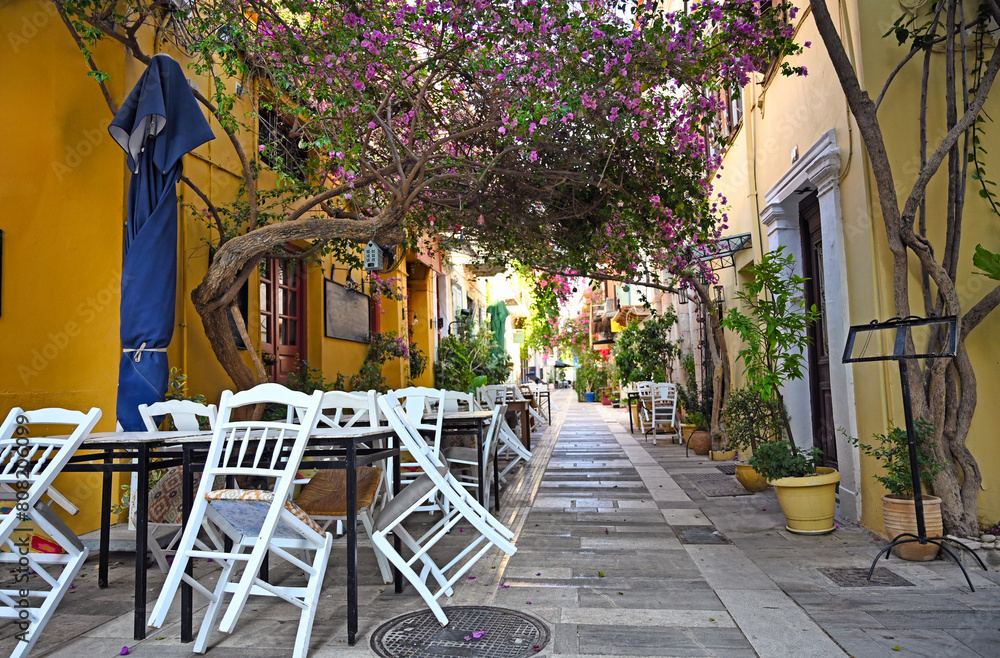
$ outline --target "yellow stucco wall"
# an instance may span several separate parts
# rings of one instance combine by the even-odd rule
[[[129,178],[122,151],[106,131],[112,116],[79,51],[50,3],[37,0],[14,0],[0,6],[0,24],[12,28],[0,42],[0,70],[5,78],[5,102],[0,104],[0,136],[5,156],[0,163],[0,198],[4,212],[0,225],[4,237],[0,355],[0,413],[5,415],[11,407],[36,408],[51,406],[82,409],[98,406],[104,412],[97,431],[114,430],[119,353],[119,314],[122,238]],[[203,278],[209,265],[209,243],[217,241],[217,233],[188,210],[185,204],[204,205],[186,185],[179,184],[178,288],[175,333],[168,350],[169,363],[187,374],[190,394],[203,394],[212,402],[233,383],[217,362],[189,296]],[[323,337],[323,277],[332,262],[326,258],[321,266],[308,265],[306,359],[332,382],[338,371],[348,376],[360,370],[368,345]],[[234,200],[242,175],[234,149],[213,118],[217,138],[184,158],[184,171],[216,204]],[[65,518],[73,529],[83,533],[99,526],[100,495],[98,475],[63,474],[55,486],[80,506],[80,514]],[[107,86],[119,105],[146,68],[125,56],[120,47],[103,43],[94,49],[97,64],[111,76]],[[255,274],[249,281],[248,330],[256,349],[259,345],[259,280]],[[405,305],[387,312],[386,329],[399,330]],[[240,140],[247,154],[256,154],[256,135],[247,132]],[[140,31],[139,38],[148,53],[157,53],[149,31]],[[235,113],[241,117],[251,108],[249,94],[238,99]],[[276,184],[275,175],[263,170],[257,183],[262,189]],[[185,70],[203,93],[209,89],[208,79]],[[392,385],[402,384],[403,363],[396,363]],[[338,267],[333,278],[343,284],[347,271]],[[114,492],[128,479],[128,475],[115,477]],[[181,55],[170,53],[183,64]]]
[[[803,152],[827,131],[834,130],[841,157],[839,184],[851,324],[893,317],[891,260],[869,166],[861,139],[810,13],[802,10],[797,20],[798,40],[813,45],[791,63],[808,67],[809,75],[803,78],[776,77],[765,85],[756,80],[743,91],[744,120],[727,153],[717,186],[729,203],[729,234],[752,232],[754,249],[737,254],[737,267],[720,273],[729,301],[741,269],[771,248],[766,229],[758,220],[766,192],[792,167],[792,149]],[[1000,423],[1000,408],[984,402],[996,396],[1000,353],[995,341],[1000,315],[993,313],[966,343],[977,370],[979,404],[967,444],[981,465],[985,490],[979,494],[980,517],[993,523],[1000,518],[1000,481],[994,466],[1000,462],[1000,447],[987,429]],[[847,49],[872,97],[877,94],[889,72],[905,53],[883,35],[902,11],[896,2],[828,2]],[[907,188],[916,172],[919,89],[919,65],[917,59],[902,71],[879,112],[896,179]],[[903,423],[898,378],[895,364],[861,364],[854,366],[854,393],[859,437],[885,431],[890,422]],[[979,241],[995,250],[1000,244],[1000,221],[988,214],[975,189],[970,186],[959,270],[959,292],[966,310],[991,287],[985,279],[972,274],[971,256]],[[885,492],[873,477],[881,468],[875,460],[860,456],[863,525],[882,532],[880,496]],[[930,188],[929,207],[943,208],[944,185],[939,180]],[[913,312],[922,313],[918,278],[911,278]],[[995,92],[985,108],[992,117],[1000,111]],[[831,345],[832,368],[839,367],[840,346]],[[989,172],[1000,167],[998,156],[992,153],[986,162]],[[733,374],[736,385],[742,383],[741,366],[734,362]],[[740,345],[730,335],[728,343],[733,360]],[[940,223],[930,232],[943,244]],[[932,122],[941,120],[940,109],[930,112]]]
[[[995,466],[1000,463],[1000,445],[995,439],[995,429],[1000,423],[1000,407],[991,403],[1000,388],[1000,349],[996,340],[1000,327],[1000,313],[994,312],[967,338],[966,344],[978,381],[978,404],[967,442],[982,471],[984,489],[979,496],[979,512],[982,520],[994,523],[1000,519],[1000,473]],[[918,57],[903,69],[890,89],[879,112],[897,186],[897,193],[909,191],[919,167],[918,118],[921,66]],[[956,289],[965,312],[997,284],[973,273],[972,258],[976,244],[980,243],[996,252],[1000,247],[1000,220],[989,212],[989,205],[978,196],[977,182],[969,180]],[[865,49],[864,72],[871,95],[875,94],[904,52],[893,39],[882,39],[883,35],[902,11],[888,3],[857,2],[861,41]],[[933,54],[928,132],[932,140],[940,140],[944,126],[943,109],[943,97],[943,53]],[[942,172],[928,189],[929,233],[940,252],[944,243],[943,209],[946,197],[946,178]],[[886,257],[879,262],[882,304],[886,315],[891,311],[891,261]],[[911,268],[911,304],[915,313],[922,313],[923,305],[916,270]],[[901,424],[902,412],[896,377],[891,380],[891,417]],[[1000,95],[995,86],[984,109],[987,115],[994,117],[1000,113]],[[987,146],[986,170],[991,173],[1000,170],[1000,154]],[[878,204],[872,203],[873,221],[878,227],[881,252],[887,255]],[[987,141],[994,137],[992,124],[986,124]]]

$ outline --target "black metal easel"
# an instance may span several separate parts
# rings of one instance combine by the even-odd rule
[[[869,581],[879,559],[884,553],[887,560],[893,547],[906,543],[935,544],[945,551],[962,570],[971,589],[975,590],[967,571],[943,537],[928,537],[926,532],[915,429],[912,410],[907,361],[917,359],[952,358],[957,354],[957,316],[923,318],[912,316],[906,318],[894,318],[880,323],[873,320],[870,324],[850,327],[842,363],[895,360],[899,366],[906,429],[917,526],[917,534],[903,533],[895,537],[874,559],[868,574]],[[906,349],[908,336],[913,327],[934,326],[947,326],[948,336],[940,352],[919,354],[908,354]],[[892,353],[887,355],[865,356],[872,336],[882,330],[895,332]],[[971,553],[985,572],[987,568],[976,552],[961,542],[953,542],[963,549]],[[856,339],[859,334],[867,334],[859,355],[854,354]]]

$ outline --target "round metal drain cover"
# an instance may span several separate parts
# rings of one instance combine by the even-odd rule
[[[511,658],[534,655],[548,643],[550,637],[548,628],[537,618],[514,610],[484,606],[456,606],[443,608],[450,622],[443,628],[430,611],[421,611],[398,617],[382,625],[372,634],[370,645],[375,654],[384,658],[413,657],[482,657]]]

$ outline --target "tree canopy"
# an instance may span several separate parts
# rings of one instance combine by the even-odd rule
[[[417,242],[423,236],[436,236],[442,248],[460,248],[486,260],[639,276],[662,268],[677,276],[702,270],[700,256],[726,225],[721,200],[712,195],[711,178],[720,161],[709,126],[720,106],[718,91],[743,86],[751,73],[796,50],[791,27],[758,0],[705,0],[678,14],[659,11],[655,2],[505,0],[392,0],[361,4],[348,0],[219,0],[178,9],[153,0],[55,0],[102,86],[106,76],[87,48],[99,39],[114,38],[142,62],[150,59],[139,37],[141,26],[155,24],[157,32],[192,58],[191,69],[212,75],[213,89],[198,97],[219,119],[244,167],[243,194],[228,204],[213,203],[203,193],[205,219],[218,230],[217,255],[192,297],[221,363],[241,389],[260,379],[238,357],[228,321],[238,290],[259,260],[290,241],[310,241],[317,250],[336,250],[341,258],[351,258],[351,241]],[[261,144],[259,153],[246,154],[237,136],[255,129],[260,118],[291,127]],[[251,118],[234,114],[233,79],[251,89],[256,105]],[[276,190],[257,189],[257,172],[266,164],[283,174]]]

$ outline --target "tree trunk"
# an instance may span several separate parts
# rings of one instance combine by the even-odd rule
[[[241,358],[228,322],[239,290],[262,258],[271,253],[278,253],[287,242],[310,240],[347,239],[365,243],[375,235],[378,242],[400,242],[403,236],[399,223],[403,213],[390,207],[369,221],[311,217],[272,224],[228,240],[217,252],[204,279],[192,292],[192,299],[216,357],[232,380],[237,390],[246,390],[266,380],[266,373],[255,350],[250,349],[253,370]],[[250,347],[249,338],[243,330],[245,344]],[[241,317],[237,322],[237,328],[243,323]]]
[[[693,277],[688,280],[695,289],[701,302],[705,306],[707,319],[710,328],[708,345],[705,346],[710,350],[713,367],[713,395],[712,412],[710,422],[710,433],[714,436],[722,433],[720,421],[722,407],[731,382],[728,352],[718,308],[711,298],[707,285]]]

